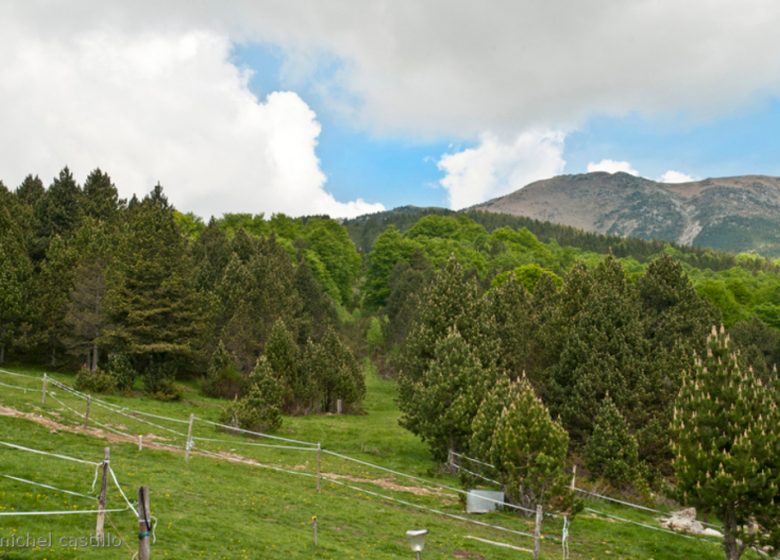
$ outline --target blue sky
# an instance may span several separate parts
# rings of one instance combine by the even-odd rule
[[[586,119],[567,132],[562,156],[565,161],[564,173],[585,173],[589,165],[604,160],[627,162],[643,176],[657,180],[668,170],[673,169],[697,179],[712,177],[747,174],[780,175],[780,136],[775,131],[780,130],[780,101],[771,95],[734,110],[705,116],[694,116],[683,113],[644,116],[636,111],[623,116],[594,116]],[[283,78],[284,53],[277,46],[254,44],[235,45],[232,55],[236,66],[252,70],[250,89],[260,99],[272,91],[292,89],[314,110],[322,127],[317,153],[327,179],[327,189],[341,200],[367,196],[389,208],[410,204],[421,206],[448,206],[447,192],[440,183],[445,174],[436,164],[444,154],[475,146],[477,142],[468,142],[456,137],[419,140],[404,134],[374,134],[354,126],[323,102],[316,89],[317,79],[327,78],[333,69],[326,66],[311,82],[291,83]]]
[[[355,215],[408,204],[464,208],[558,174],[620,170],[671,181],[748,173],[780,175],[780,55],[776,49],[780,10],[777,0],[627,2],[623,0],[516,0],[485,5],[465,0],[415,2],[347,0],[333,2],[238,0],[228,3],[71,1],[65,4],[33,0],[0,4],[0,66],[4,69],[0,106],[0,180],[13,187],[33,172],[48,182],[67,164],[81,181],[97,166],[111,174],[123,197],[146,193],[158,180],[176,207],[205,217],[230,212]]]

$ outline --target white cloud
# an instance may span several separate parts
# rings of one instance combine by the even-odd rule
[[[448,192],[450,207],[454,209],[461,209],[495,197],[503,195],[523,187],[533,181],[550,177],[562,172],[565,165],[562,155],[565,136],[562,132],[540,130],[531,130],[519,134],[513,141],[506,143],[488,132],[482,135],[478,146],[442,156],[437,166],[446,174],[440,183]]]
[[[595,172],[599,171],[611,173],[624,172],[635,176],[639,176],[638,171],[632,167],[630,163],[626,161],[619,161],[608,159],[604,159],[598,162],[591,162],[587,164],[587,172]]]
[[[695,181],[695,178],[682,172],[674,170],[668,170],[657,180],[663,183],[681,183]]]
[[[355,123],[381,130],[473,139],[486,130],[507,134],[534,127],[565,129],[594,114],[620,115],[635,111],[646,114],[690,112],[704,115],[745,104],[758,98],[780,94],[780,57],[767,55],[776,46],[776,31],[780,23],[780,4],[774,0],[662,0],[639,2],[620,0],[591,0],[571,1],[500,0],[486,5],[465,0],[396,1],[333,0],[328,2],[253,0],[225,2],[194,2],[187,0],[115,2],[27,0],[0,5],[0,20],[24,20],[30,30],[43,36],[80,34],[83,30],[108,25],[127,31],[152,30],[169,33],[184,29],[213,29],[238,41],[256,41],[279,45],[286,58],[285,73],[294,83],[315,79],[326,100],[353,115]],[[341,61],[328,83],[323,83],[322,59]]]
[[[69,37],[47,37],[7,24],[1,24],[0,65],[4,70],[0,86],[0,172],[5,183],[18,184],[26,173],[38,173],[46,181],[66,164],[82,179],[97,166],[109,172],[123,195],[146,193],[159,179],[175,206],[206,216],[226,212],[328,213],[334,216],[349,216],[380,210],[382,206],[358,200],[342,204],[324,189],[325,179],[315,151],[321,128],[312,109],[294,92],[275,92],[260,101],[247,89],[248,75],[229,62],[231,43],[226,36],[212,31],[192,30],[128,34],[115,29],[93,30]]]

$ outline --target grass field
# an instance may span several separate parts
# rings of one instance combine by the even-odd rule
[[[224,402],[202,397],[193,386],[184,386],[184,399],[167,404],[138,397],[99,397],[114,405],[186,421],[191,412],[197,414],[193,432],[196,440],[190,463],[183,461],[187,424],[146,417],[154,426],[91,403],[90,417],[93,423],[87,430],[80,427],[85,400],[51,385],[46,404],[41,406],[41,380],[0,374],[0,383],[30,388],[27,392],[1,385],[0,441],[99,462],[106,444],[111,448],[111,465],[132,501],[140,484],[150,486],[152,513],[159,519],[151,558],[374,559],[413,558],[403,533],[408,529],[426,527],[430,532],[423,558],[498,559],[530,558],[531,554],[478,541],[471,537],[532,549],[531,538],[445,516],[455,515],[521,532],[532,532],[533,520],[505,512],[468,517],[457,495],[435,487],[438,483],[458,488],[457,478],[437,472],[424,444],[397,425],[396,384],[379,378],[367,364],[366,415],[286,418],[278,436],[309,442],[321,442],[323,448],[421,478],[428,482],[408,478],[322,453],[322,492],[316,493],[316,451],[249,446],[259,440],[218,431],[201,420],[217,420]],[[583,511],[573,520],[570,531],[570,558],[718,559],[724,556],[716,541],[702,542]],[[130,510],[108,514],[107,531],[123,540],[121,547],[76,549],[59,546],[59,537],[84,537],[94,531],[95,515],[21,517],[0,515],[0,539],[16,535],[48,538],[51,532],[53,546],[36,549],[0,547],[0,558],[132,558],[137,546],[137,522]],[[0,473],[90,495],[95,467],[0,446]],[[0,476],[0,512],[94,509],[92,500],[26,484]],[[586,505],[603,513],[657,527],[651,514],[598,501]],[[543,558],[562,558],[560,519],[548,519],[544,525]],[[144,434],[146,447],[140,452],[137,444],[96,428],[94,421],[126,434]],[[114,487],[110,487],[108,508],[122,508],[125,504]],[[312,544],[311,518],[318,518],[318,547]],[[14,366],[10,371],[40,376],[41,370]],[[54,378],[70,384],[70,376],[54,374]],[[8,416],[10,409],[31,416]]]

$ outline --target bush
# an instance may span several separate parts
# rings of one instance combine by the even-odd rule
[[[130,360],[126,354],[117,353],[110,355],[107,368],[108,373],[114,378],[118,391],[128,392],[132,389],[137,373]]]
[[[218,345],[211,358],[208,368],[206,377],[202,386],[202,392],[208,396],[222,398],[235,398],[243,393],[245,384],[244,379],[239,369],[234,355],[227,350],[221,340]]]
[[[77,374],[75,381],[75,387],[81,391],[99,393],[114,393],[117,389],[117,383],[115,378],[110,374],[100,369],[96,369],[94,372],[83,366]]]
[[[250,388],[246,395],[240,399],[236,399],[223,413],[222,420],[230,425],[258,432],[263,432],[276,430],[281,426],[282,420],[281,411],[282,385],[274,375],[266,359],[261,356],[250,376]]]
[[[143,378],[145,392],[157,400],[168,401],[177,400],[181,398],[180,390],[176,386],[174,382],[175,378],[175,367],[173,363],[168,362],[164,362],[150,365],[144,373]]]

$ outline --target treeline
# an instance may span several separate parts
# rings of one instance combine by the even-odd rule
[[[139,382],[145,391],[162,398],[177,398],[174,378],[209,376],[203,389],[227,397],[257,395],[257,387],[269,385],[257,381],[258,363],[275,331],[289,343],[288,353],[299,353],[309,365],[291,374],[270,358],[272,375],[285,395],[284,410],[303,413],[334,409],[336,399],[342,399],[347,410],[358,407],[364,390],[354,356],[342,340],[345,306],[353,306],[361,259],[343,227],[328,218],[293,219],[279,215],[268,220],[248,215],[229,215],[205,224],[190,215],[181,215],[171,206],[159,184],[142,199],[121,200],[108,174],[95,169],[80,186],[66,167],[46,189],[38,177],[30,176],[13,192],[0,184],[0,359],[10,358],[37,361],[46,355],[48,367],[83,367],[78,381],[101,390],[130,389]],[[340,374],[336,390],[330,376]],[[224,375],[225,383],[215,382],[214,376]],[[338,362],[338,369],[322,366]]]
[[[664,252],[673,253],[678,259],[694,268],[720,271],[735,267],[740,267],[750,271],[763,271],[778,272],[778,266],[767,259],[753,256],[740,255],[703,247],[680,246],[669,242],[618,237],[589,232],[572,227],[520,216],[472,210],[457,212],[441,208],[423,208],[408,206],[389,211],[362,216],[344,221],[349,233],[361,252],[368,253],[373,246],[375,240],[388,226],[394,226],[402,233],[406,232],[425,216],[464,216],[483,227],[489,233],[501,228],[526,229],[544,243],[574,248],[587,252],[612,255],[622,258],[630,258],[643,263]]]

